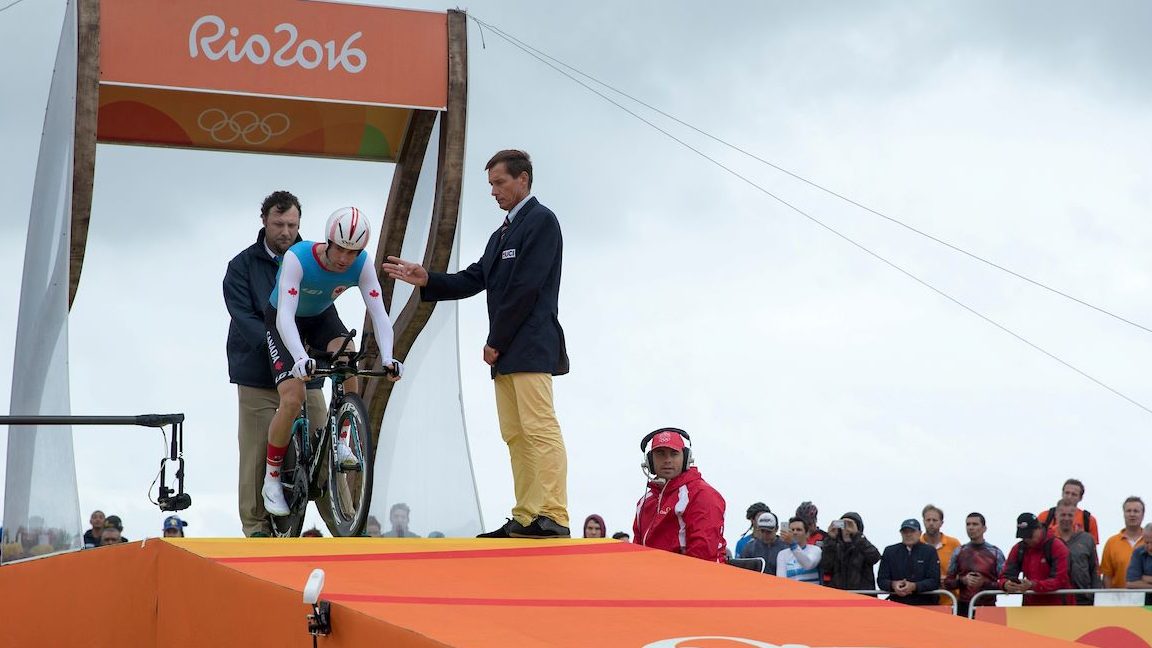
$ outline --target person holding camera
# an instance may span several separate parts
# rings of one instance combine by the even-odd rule
[[[777,556],[776,576],[817,585],[821,584],[820,564],[822,553],[820,545],[807,543],[812,531],[809,522],[798,516],[789,519],[788,528],[781,532],[781,540],[789,546]]]
[[[823,542],[820,569],[828,578],[829,586],[844,590],[876,590],[876,583],[873,568],[882,559],[879,551],[863,534],[864,525],[861,516],[855,512],[846,512],[840,519],[834,520],[829,524],[828,535]]]

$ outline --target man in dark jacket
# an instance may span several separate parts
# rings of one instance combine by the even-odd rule
[[[1096,551],[1096,544],[1089,532],[1074,528],[1077,515],[1076,502],[1068,497],[1060,500],[1055,508],[1055,517],[1057,521],[1056,533],[1069,549],[1069,580],[1071,589],[1094,589],[1102,587],[1099,573],[1099,563]],[[1092,605],[1094,601],[1094,594],[1076,594],[1076,605]]]
[[[227,341],[227,352],[230,382],[237,384],[239,403],[238,441],[239,445],[239,514],[244,536],[267,536],[273,530],[261,496],[267,454],[268,426],[279,405],[268,352],[264,311],[271,294],[280,259],[286,250],[301,239],[299,232],[301,210],[298,198],[286,191],[275,191],[263,200],[260,215],[263,225],[254,244],[239,253],[229,262],[223,284],[225,302],[231,319]],[[323,427],[325,406],[320,379],[308,385],[307,398],[310,420],[314,428]],[[318,509],[332,530],[330,506],[320,505]],[[322,316],[338,318],[334,307],[330,307]]]
[[[502,226],[492,233],[480,260],[458,273],[430,273],[420,265],[391,256],[381,268],[391,277],[419,287],[422,301],[460,300],[486,290],[489,318],[489,334],[483,349],[483,359],[491,368],[502,437],[509,448],[516,502],[510,520],[502,527],[479,537],[570,538],[567,504],[567,458],[561,431],[553,406],[552,376],[567,374],[569,366],[563,331],[558,320],[558,301],[562,261],[562,238],[558,218],[531,195],[532,165],[527,152],[506,149],[493,156],[486,165],[492,195],[507,215]]]
[[[881,558],[877,579],[878,589],[891,592],[890,601],[912,605],[934,605],[938,603],[938,596],[926,593],[940,589],[940,573],[939,560],[936,549],[920,541],[921,527],[919,519],[906,519],[901,525],[900,531],[903,542],[886,547]]]
[[[861,516],[854,512],[847,512],[841,518],[830,523],[827,536],[824,540],[820,566],[831,587],[844,590],[872,590],[877,588],[873,570],[874,566],[881,558],[880,552],[864,535],[864,527]]]
[[[775,575],[777,570],[777,556],[790,546],[777,536],[778,526],[778,520],[775,514],[769,511],[763,511],[757,516],[754,523],[753,539],[738,551],[738,557],[745,559],[758,557],[765,561],[763,573]]]

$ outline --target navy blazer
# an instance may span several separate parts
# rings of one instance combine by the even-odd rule
[[[500,353],[491,375],[532,372],[562,375],[569,372],[569,363],[563,330],[558,320],[558,298],[560,285],[563,247],[561,230],[556,215],[533,197],[525,203],[502,236],[499,228],[490,236],[481,259],[464,270],[454,273],[429,273],[428,283],[421,290],[422,301],[460,300],[486,290],[490,326],[487,344]]]

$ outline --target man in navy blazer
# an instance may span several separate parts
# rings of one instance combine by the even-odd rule
[[[506,525],[478,537],[520,537],[543,538],[570,537],[566,492],[567,457],[553,405],[552,377],[570,371],[563,332],[557,317],[563,246],[561,231],[556,215],[531,195],[532,165],[527,153],[516,150],[499,151],[486,165],[492,195],[507,214],[501,227],[491,234],[481,260],[456,273],[429,273],[421,265],[393,257],[381,267],[391,277],[420,287],[423,301],[459,300],[486,290],[490,327],[483,353],[484,361],[491,366],[502,437],[509,447],[516,503]]]

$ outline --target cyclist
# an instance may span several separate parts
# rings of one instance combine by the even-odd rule
[[[383,303],[378,275],[365,250],[371,235],[369,222],[356,207],[344,207],[333,213],[326,223],[326,242],[300,241],[286,251],[264,314],[269,355],[280,400],[279,407],[269,424],[266,472],[262,492],[266,511],[275,516],[287,515],[289,510],[282,488],[280,472],[291,434],[291,427],[305,397],[305,384],[314,366],[305,349],[303,341],[313,348],[337,352],[347,331],[338,317],[323,317],[322,312],[349,287],[358,286],[371,319],[384,364],[397,372],[390,380],[398,380],[403,368],[393,357],[393,335],[391,321]],[[353,469],[360,464],[348,444],[347,426],[339,432],[336,449],[337,460],[341,467]],[[357,379],[351,376],[344,384],[346,392],[357,393]]]

